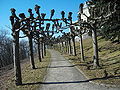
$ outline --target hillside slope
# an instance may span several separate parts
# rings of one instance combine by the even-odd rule
[[[99,59],[101,68],[97,69],[93,69],[92,66],[93,59],[92,61],[93,53],[92,40],[91,38],[87,39],[86,38],[83,42],[84,46],[85,60],[85,62],[80,62],[80,53],[79,42],[76,42],[77,56],[66,56],[85,73],[85,75],[91,79],[95,78],[99,78],[99,80],[97,79],[93,81],[100,83],[120,85],[120,44],[109,42],[111,41],[105,41],[105,39],[100,39],[102,38],[98,37],[99,55]],[[107,72],[108,76],[107,74],[108,78],[104,78],[104,77]],[[90,70],[88,70],[88,65],[90,68]],[[82,66],[80,65],[83,64]]]

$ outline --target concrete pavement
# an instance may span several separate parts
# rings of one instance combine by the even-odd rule
[[[65,60],[65,59],[58,51],[50,50],[49,50],[51,54],[51,59],[52,61],[50,66],[49,67],[48,72],[46,76],[45,80],[42,85],[40,89],[38,90],[120,90],[120,88],[104,87],[106,86],[97,85],[89,82],[75,67],[67,60]]]

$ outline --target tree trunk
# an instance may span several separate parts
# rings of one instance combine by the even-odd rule
[[[38,54],[39,60],[41,63],[41,58],[40,47],[40,43],[38,39]]]
[[[32,69],[35,69],[34,57],[33,52],[33,46],[32,37],[30,35],[29,40],[29,46],[30,54],[29,52],[30,56],[30,60]]]
[[[42,51],[41,55],[43,59],[44,58],[44,54],[43,47],[43,43],[41,41],[41,53]]]
[[[64,53],[64,46],[63,41],[61,41],[61,45],[62,53]]]
[[[69,55],[69,39],[67,42],[67,52]]]
[[[67,41],[65,41],[65,51],[67,54]]]
[[[20,62],[19,55],[19,32],[14,32],[15,34],[16,35],[12,38],[14,39],[13,44],[13,51],[14,65],[14,69],[16,81],[15,79],[16,82],[16,85],[21,85],[22,83],[21,70]]]
[[[0,55],[0,63],[1,61],[0,67],[3,67],[4,66],[3,63],[2,55]]]
[[[93,62],[94,65],[92,66],[97,67],[101,66],[99,65],[99,61],[98,48],[97,35],[96,29],[92,30],[93,45],[94,53],[93,60],[94,64]]]
[[[83,46],[82,35],[79,35],[80,39],[80,47],[81,57],[81,61],[84,62],[84,55]]]
[[[72,53],[71,41],[70,37],[68,43],[69,51],[69,55],[73,54]]]
[[[61,51],[61,45],[59,41],[58,46],[59,51]]]
[[[73,55],[76,56],[76,52],[75,41],[75,36],[72,36],[72,40],[73,46],[72,44],[73,50]]]
[[[44,55],[45,57],[46,55],[46,47],[45,43],[43,43]]]

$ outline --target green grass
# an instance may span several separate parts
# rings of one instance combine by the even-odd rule
[[[42,82],[44,78],[44,77],[46,74],[47,68],[41,68],[43,67],[47,67],[49,65],[50,61],[50,54],[51,53],[47,52],[47,56],[43,59],[42,58],[42,62],[38,62],[40,61],[36,58],[35,59],[35,64],[37,69],[31,69],[29,62],[24,63],[22,66],[22,76],[23,84],[29,83],[33,83]],[[7,79],[8,80],[4,82],[6,83],[5,86],[6,90],[35,90],[39,88],[40,88],[40,84],[26,85],[16,86],[15,83],[15,78],[14,77],[16,76],[12,75]]]
[[[104,75],[104,70],[106,70],[108,74],[108,76],[120,76],[120,44],[109,42],[111,41],[105,41],[104,39],[100,39],[100,37],[98,37],[99,54],[99,58],[100,64],[102,68],[95,69],[91,68],[89,71],[86,67],[89,65],[90,67],[92,67],[92,63],[89,62],[93,61],[92,60],[93,54],[92,40],[91,38],[87,39],[86,39],[83,41],[84,47],[85,58],[85,62],[81,62],[80,59],[80,55],[79,42],[76,42],[77,54],[76,58],[75,56],[65,56],[69,59],[71,59],[72,63],[77,64],[84,64],[87,66],[78,66],[78,68],[80,68],[86,75],[88,77],[91,79],[94,78],[102,78]],[[120,77],[118,78],[112,78],[105,80],[106,79],[100,80],[99,80],[94,81],[100,83],[120,85]],[[89,64],[86,63],[91,63]]]

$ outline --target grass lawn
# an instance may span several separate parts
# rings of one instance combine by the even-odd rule
[[[92,68],[93,64],[92,63],[93,61],[92,56],[93,58],[93,54],[92,39],[91,38],[83,40],[84,49],[85,57],[85,62],[81,62],[80,59],[80,55],[79,42],[76,42],[77,56],[71,56],[65,55],[68,59],[72,61],[72,63],[77,65],[79,69],[80,69],[84,72],[87,77],[91,79],[96,78],[103,78],[105,74],[104,70],[105,71],[106,70],[108,74],[108,76],[113,76],[112,78],[104,79],[95,80],[95,82],[107,84],[118,85],[120,85],[120,44],[109,42],[111,41],[105,41],[105,39],[100,39],[102,38],[98,37],[99,54],[99,59],[101,68],[95,69]],[[87,69],[88,64],[90,66],[90,70]],[[85,64],[83,66],[79,65],[81,64]]]
[[[20,66],[22,66],[22,78],[23,84],[31,83],[29,84],[31,85],[26,85],[16,86],[15,83],[15,77],[13,73],[13,69],[12,68],[12,73],[7,74],[5,81],[2,83],[4,83],[3,86],[4,84],[3,90],[35,90],[39,88],[40,88],[40,86],[39,82],[42,82],[44,80],[44,76],[46,75],[47,68],[45,68],[49,65],[50,61],[50,54],[48,51],[47,54],[44,58],[43,60],[42,58],[42,62],[39,62],[38,58],[35,58],[35,64],[37,69],[31,69],[29,62],[29,61],[25,63],[24,63]]]

